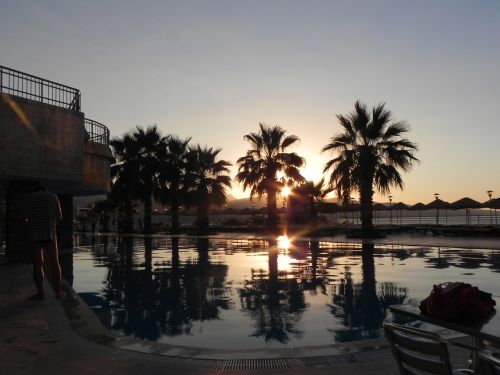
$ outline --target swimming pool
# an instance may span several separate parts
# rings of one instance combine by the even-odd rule
[[[74,281],[73,286],[100,319],[105,326],[123,335],[168,344],[219,349],[254,349],[325,345],[383,336],[383,321],[401,322],[401,317],[393,316],[388,309],[389,305],[420,300],[427,296],[433,284],[448,281],[465,281],[497,294],[500,268],[500,250],[488,250],[361,244],[305,240],[293,242],[251,239],[180,237],[102,237],[79,237],[80,244],[73,256]]]

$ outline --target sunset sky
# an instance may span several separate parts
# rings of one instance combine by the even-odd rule
[[[418,157],[422,162],[404,176],[405,190],[392,192],[393,200],[411,203],[432,201],[434,193],[440,193],[443,200],[453,201],[466,196],[482,201],[487,200],[486,190],[493,190],[495,198],[500,196],[500,2],[496,0],[464,1],[332,1],[236,1],[36,1],[0,0],[0,64],[78,88],[82,91],[82,107],[87,117],[103,123],[110,128],[112,136],[119,136],[135,126],[157,124],[163,133],[193,138],[193,142],[223,148],[221,157],[234,163],[248,148],[242,136],[258,129],[258,123],[277,124],[301,138],[301,142],[294,150],[307,159],[306,176],[318,180],[328,155],[321,155],[319,151],[340,128],[334,115],[349,113],[358,98],[370,106],[384,101],[397,119],[408,120],[412,129],[407,137],[419,145]],[[236,185],[232,193],[236,197],[246,196]],[[377,202],[389,200],[376,195]]]

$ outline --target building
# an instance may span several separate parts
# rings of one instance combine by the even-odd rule
[[[109,145],[109,131],[107,127],[95,121],[86,118],[80,106],[81,95],[79,90],[71,87],[9,68],[0,66],[0,199],[5,230],[6,251],[9,258],[21,258],[28,247],[24,240],[22,216],[20,214],[24,194],[31,191],[35,185],[41,184],[58,195],[63,213],[63,220],[58,229],[59,245],[62,251],[72,249],[73,243],[73,196],[96,194],[110,192],[110,166],[112,155]]]

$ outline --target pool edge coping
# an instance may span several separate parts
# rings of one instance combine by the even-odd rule
[[[80,336],[97,343],[119,349],[176,358],[206,360],[258,360],[288,359],[350,355],[373,350],[388,349],[389,345],[385,338],[368,339],[345,343],[338,343],[329,345],[307,346],[301,346],[285,348],[249,349],[215,349],[199,347],[192,347],[153,342],[120,335],[110,330],[103,325],[97,316],[76,291],[72,288],[68,282],[64,280],[63,286],[67,296],[61,301],[72,329]]]

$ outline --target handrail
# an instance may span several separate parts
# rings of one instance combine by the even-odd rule
[[[79,112],[81,95],[78,89],[62,84],[39,77],[0,65],[0,93],[4,93],[41,102]]]
[[[84,118],[85,129],[87,132],[89,137],[88,141],[91,142],[102,144],[109,146],[110,131],[106,126],[96,121],[90,119]]]

